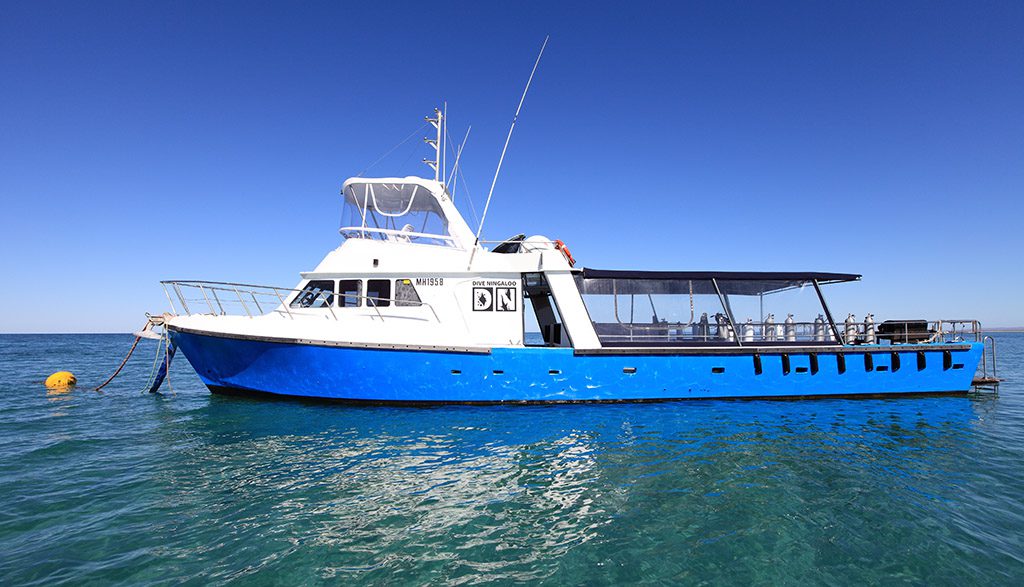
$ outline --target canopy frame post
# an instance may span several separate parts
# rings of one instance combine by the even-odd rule
[[[817,279],[813,279],[812,283],[826,316],[834,337],[841,344],[847,344],[844,338],[840,334],[827,303],[822,293]]]
[[[734,340],[739,347],[743,347],[741,340],[740,334],[736,327],[732,311],[727,299],[721,291],[716,278],[712,278],[711,280],[727,318],[729,325],[733,332]]]

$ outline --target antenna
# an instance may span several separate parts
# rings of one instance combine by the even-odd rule
[[[479,242],[481,233],[499,173],[513,132],[521,109],[533,78],[549,39],[549,34],[545,38],[530,75],[512,121],[496,170],[488,195],[477,232],[473,250],[474,254]],[[473,254],[471,254],[470,262],[471,264]]]
[[[457,174],[459,167],[460,158],[472,128],[472,124],[467,128],[467,132],[462,142],[459,146],[451,173],[444,185],[447,187],[450,183],[452,189],[449,195],[451,196],[453,203],[454,201],[454,190],[458,178]]]

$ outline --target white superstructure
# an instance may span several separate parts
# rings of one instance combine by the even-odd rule
[[[214,305],[212,314],[189,314],[173,318],[173,326],[209,332],[271,338],[362,344],[470,347],[524,346],[524,303],[532,303],[539,327],[548,345],[593,348],[600,346],[572,273],[568,253],[556,242],[540,236],[514,239],[489,251],[476,242],[475,235],[457,210],[442,182],[416,177],[397,178],[351,178],[343,186],[342,245],[328,253],[315,269],[301,273],[302,280],[270,311],[231,315]],[[231,291],[221,288],[216,303],[237,302]],[[209,302],[213,291],[205,291],[204,300]],[[237,299],[247,301],[249,289]]]

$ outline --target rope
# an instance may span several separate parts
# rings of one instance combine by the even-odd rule
[[[150,389],[155,378],[157,367],[162,349],[160,344],[158,343],[155,348],[155,353],[154,358],[146,384],[140,393],[144,393]]]
[[[466,199],[468,200],[475,222],[479,222],[477,214],[469,188],[468,184],[465,178],[461,166],[458,170],[458,174],[461,179],[462,177],[463,188],[466,193]]]
[[[173,395],[177,395],[171,383],[170,372],[170,367],[173,356],[171,349],[168,330],[165,327],[163,335],[163,339],[165,350],[164,358],[165,362],[165,379],[168,387]]]
[[[422,125],[400,142],[394,146],[380,157],[357,174],[356,177],[360,177],[400,147],[410,140],[414,136],[422,131],[427,126],[427,122]]]
[[[134,341],[130,349],[125,357],[112,375],[102,384],[94,389],[94,391],[100,391],[114,379],[119,374],[130,358],[141,339],[141,336],[136,336]]]

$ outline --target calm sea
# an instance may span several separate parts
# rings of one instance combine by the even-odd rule
[[[0,585],[145,584],[400,584],[538,581],[553,584],[615,584],[634,583],[1019,584],[1024,577],[1024,334],[998,334],[1001,375],[1007,379],[998,396],[878,400],[823,400],[799,402],[719,401],[631,405],[401,408],[355,407],[220,397],[208,393],[179,354],[163,396],[140,393],[150,372],[155,343],[145,341],[118,380],[101,393],[89,391],[114,370],[133,339],[126,335],[0,335]],[[76,372],[82,386],[68,394],[49,394],[40,381],[60,368]]]

